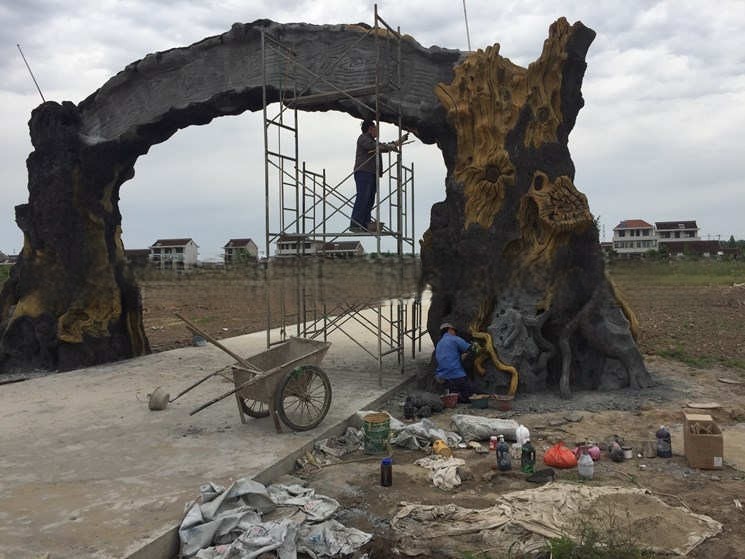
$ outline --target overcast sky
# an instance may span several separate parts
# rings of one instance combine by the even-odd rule
[[[702,238],[745,238],[745,2],[738,0],[711,3],[702,1],[522,1],[466,0],[473,49],[499,43],[502,55],[524,67],[539,56],[550,24],[560,16],[583,23],[598,32],[588,54],[583,91],[585,102],[569,140],[576,171],[575,184],[584,192],[608,239],[621,219],[637,218],[653,221],[697,219]],[[16,254],[22,246],[22,236],[14,221],[14,206],[27,200],[26,158],[32,149],[27,124],[31,112],[41,101],[15,45],[20,43],[47,100],[80,102],[126,65],[153,52],[186,45],[229,30],[232,23],[267,18],[280,22],[337,23],[373,22],[373,1],[327,1],[45,0],[0,0],[0,120],[3,124],[0,153],[0,251]],[[122,186],[120,204],[126,248],[146,248],[158,238],[192,237],[200,247],[200,259],[216,260],[228,237],[254,237],[263,250],[264,222],[262,126],[260,112],[217,119],[208,125],[184,129],[137,161],[135,178]],[[427,47],[431,45],[467,50],[467,43],[462,0],[394,1],[378,2],[383,18]],[[330,182],[337,183],[350,171],[359,122],[341,113],[301,114],[300,156],[315,170],[326,169]],[[428,223],[431,204],[444,198],[444,166],[437,148],[417,142],[407,147],[406,158],[416,166],[416,235],[420,237]]]

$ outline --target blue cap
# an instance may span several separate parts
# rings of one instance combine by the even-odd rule
[[[388,457],[382,460],[382,464],[385,465],[391,465],[392,463],[392,458]]]

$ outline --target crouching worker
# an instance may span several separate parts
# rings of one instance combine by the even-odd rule
[[[436,378],[443,382],[450,393],[459,393],[459,403],[468,403],[473,392],[472,386],[463,367],[461,358],[463,354],[472,349],[471,345],[462,338],[458,336],[453,325],[447,322],[440,325],[440,338],[436,345],[435,354],[437,363]]]

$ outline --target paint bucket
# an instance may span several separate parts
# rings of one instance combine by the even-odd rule
[[[633,458],[633,451],[632,447],[628,446],[623,446],[625,447],[622,447],[624,459],[629,460]]]
[[[495,397],[497,408],[501,411],[510,411],[512,408],[512,401],[514,398],[514,396],[506,395],[500,395],[498,394],[493,396]]]
[[[489,395],[477,395],[471,396],[470,400],[471,408],[476,409],[488,409],[488,401]]]
[[[374,413],[366,415],[363,419],[364,447],[365,454],[379,454],[385,452],[390,434],[390,418],[386,413]]]
[[[458,401],[459,393],[449,394],[451,393],[441,396],[442,403],[444,408],[456,408]]]

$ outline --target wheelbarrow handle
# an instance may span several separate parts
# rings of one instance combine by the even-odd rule
[[[230,350],[191,322],[180,314],[176,312],[174,315],[184,322],[190,330],[202,337],[232,357],[242,366],[250,371],[258,373],[262,372],[254,366],[238,355]]]
[[[217,371],[213,372],[202,378],[189,386],[183,390],[173,398],[170,399],[169,402],[173,402],[191,390],[212,377],[219,374],[222,370]]]
[[[253,382],[256,378],[256,376],[231,390],[223,394],[192,410],[189,414],[191,416],[220,401],[237,392]]]

